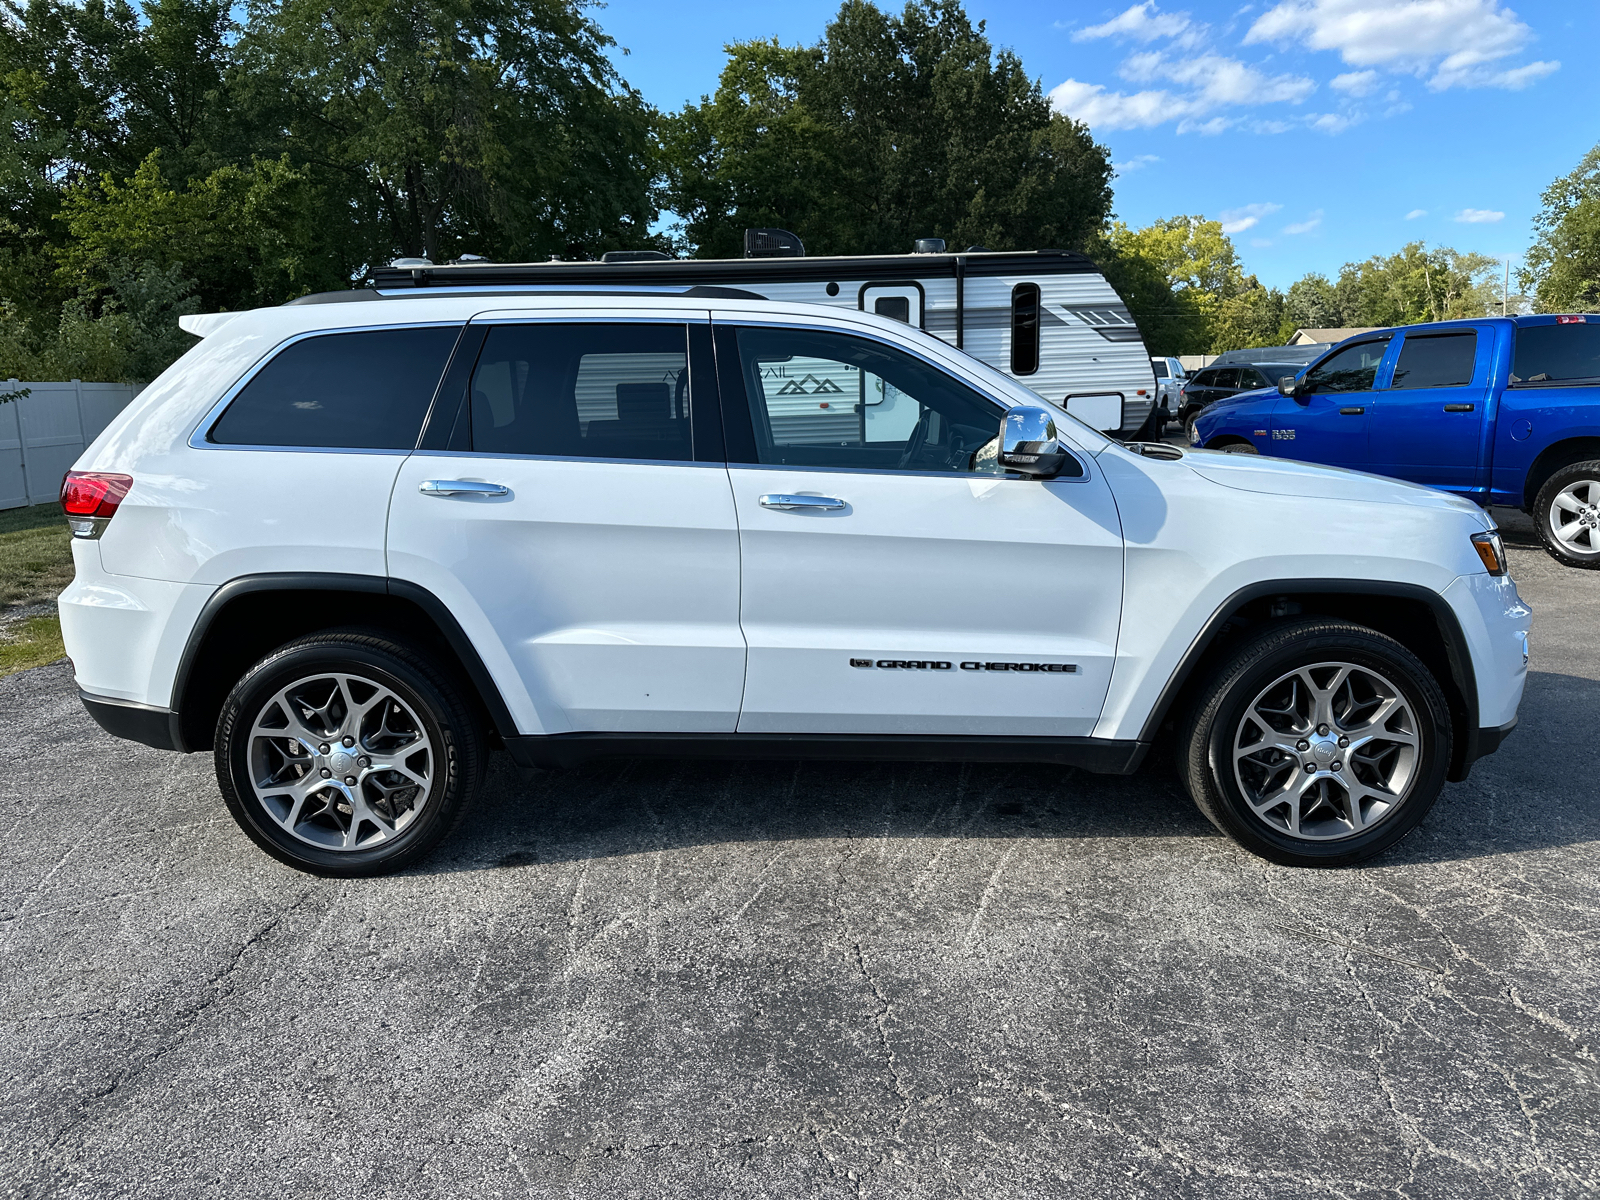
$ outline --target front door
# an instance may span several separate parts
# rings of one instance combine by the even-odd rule
[[[1369,434],[1376,376],[1388,348],[1387,338],[1363,341],[1335,351],[1308,370],[1302,380],[1299,396],[1280,399],[1275,406],[1270,442],[1261,447],[1275,456],[1365,470],[1369,464]]]
[[[1077,456],[1078,475],[1040,483],[974,467],[974,454],[996,435],[1002,407],[934,364],[887,344],[842,332],[800,327],[719,327],[717,349],[743,565],[741,623],[750,650],[739,732],[766,733],[1088,736],[1101,712],[1110,674],[1120,613],[1122,540],[1112,494],[1088,455]],[[834,384],[827,396],[854,398],[853,424],[838,419],[835,398],[798,402],[788,384],[805,377]]]
[[[1468,328],[1434,332],[1407,332],[1399,349],[1390,386],[1373,397],[1371,469],[1375,472],[1463,493],[1471,492],[1479,482],[1477,468],[1483,457],[1481,447],[1488,404],[1493,337],[1490,328]]]
[[[389,574],[429,589],[456,615],[494,675],[521,732],[733,732],[736,723],[746,655],[738,624],[738,538],[715,405],[709,324],[624,319],[578,322],[477,318],[471,328],[484,334],[466,371],[452,367],[436,410],[447,410],[440,439],[431,423],[422,449],[405,462],[395,486],[388,535]]]

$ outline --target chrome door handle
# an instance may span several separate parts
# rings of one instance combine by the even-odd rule
[[[419,483],[419,492],[425,495],[440,496],[449,496],[461,494],[487,496],[509,496],[510,489],[506,486],[493,483],[473,481],[445,480],[427,480]]]
[[[841,510],[848,507],[845,501],[835,498],[820,496],[781,494],[767,494],[759,497],[759,502],[762,507],[784,511],[804,509]]]

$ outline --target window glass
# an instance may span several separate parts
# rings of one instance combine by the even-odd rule
[[[1222,389],[1233,389],[1239,386],[1238,382],[1240,371],[1236,368],[1218,369],[1215,374],[1213,386]]]
[[[1040,288],[1037,284],[1023,283],[1015,286],[1012,293],[1011,374],[1016,375],[1028,375],[1038,371],[1040,355]]]
[[[210,431],[208,441],[220,444],[294,447],[408,450],[414,448],[422,423],[460,329],[452,327],[414,327],[320,335],[296,341],[283,348],[248,381]]]
[[[473,450],[491,453],[681,461],[691,458],[686,327],[674,324],[618,324],[536,324],[496,326],[487,335],[471,383],[471,430]]]
[[[1590,318],[1590,322],[1522,327],[1516,330],[1512,381],[1539,383],[1563,380],[1600,380],[1600,318]]]
[[[771,464],[936,471],[970,470],[974,452],[997,436],[1001,407],[937,368],[891,347],[846,335],[805,330],[742,328],[737,332],[741,369],[751,409],[758,462]]]
[[[1241,368],[1239,386],[1243,389],[1255,389],[1267,386],[1266,380],[1263,374],[1255,368]]]
[[[1200,372],[1193,378],[1191,386],[1196,388],[1213,387],[1217,372],[1210,370],[1205,370]]]
[[[1345,392],[1370,390],[1373,386],[1377,370],[1386,351],[1387,340],[1359,343],[1336,352],[1309,370],[1304,378],[1309,392]]]
[[[908,297],[902,296],[885,296],[874,299],[874,311],[876,315],[880,315],[906,323],[910,321],[910,301]]]
[[[1165,361],[1157,359],[1152,361],[1152,366],[1156,379],[1165,379],[1169,378],[1169,371]]]
[[[1396,389],[1406,389],[1462,386],[1472,383],[1476,353],[1476,333],[1468,331],[1444,335],[1407,336],[1403,342],[1391,386]]]

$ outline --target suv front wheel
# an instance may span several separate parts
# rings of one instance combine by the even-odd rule
[[[1186,721],[1179,747],[1181,771],[1189,794],[1212,823],[1256,854],[1289,866],[1341,866],[1364,860],[1390,848],[1420,824],[1443,787],[1451,754],[1452,728],[1446,699],[1427,667],[1400,643],[1370,629],[1336,620],[1308,620],[1277,627],[1253,638],[1215,672]]]
[[[421,656],[381,636],[359,631],[335,631],[290,642],[261,660],[238,682],[224,704],[214,740],[217,777],[228,808],[240,826],[265,852],[298,869],[331,876],[367,876],[393,871],[423,857],[453,828],[477,785],[486,756],[481,729],[455,688]]]

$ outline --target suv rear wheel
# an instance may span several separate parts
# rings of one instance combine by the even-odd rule
[[[297,869],[332,876],[367,876],[393,871],[423,857],[453,828],[478,784],[486,754],[481,729],[455,688],[421,656],[381,636],[359,631],[335,631],[290,642],[256,664],[231,691],[220,716],[215,739],[216,774],[228,808],[243,830],[266,852]]]
[[[1570,464],[1551,475],[1540,489],[1535,501],[1533,515],[1543,545],[1553,557],[1569,566],[1592,569],[1600,568],[1600,459]]]
[[[1334,620],[1309,620],[1272,629],[1247,643],[1213,675],[1182,730],[1179,764],[1189,793],[1210,821],[1254,853],[1287,866],[1340,866],[1367,859],[1393,846],[1421,822],[1442,789],[1451,753],[1452,731],[1446,698],[1425,665],[1396,641],[1364,627]]]

